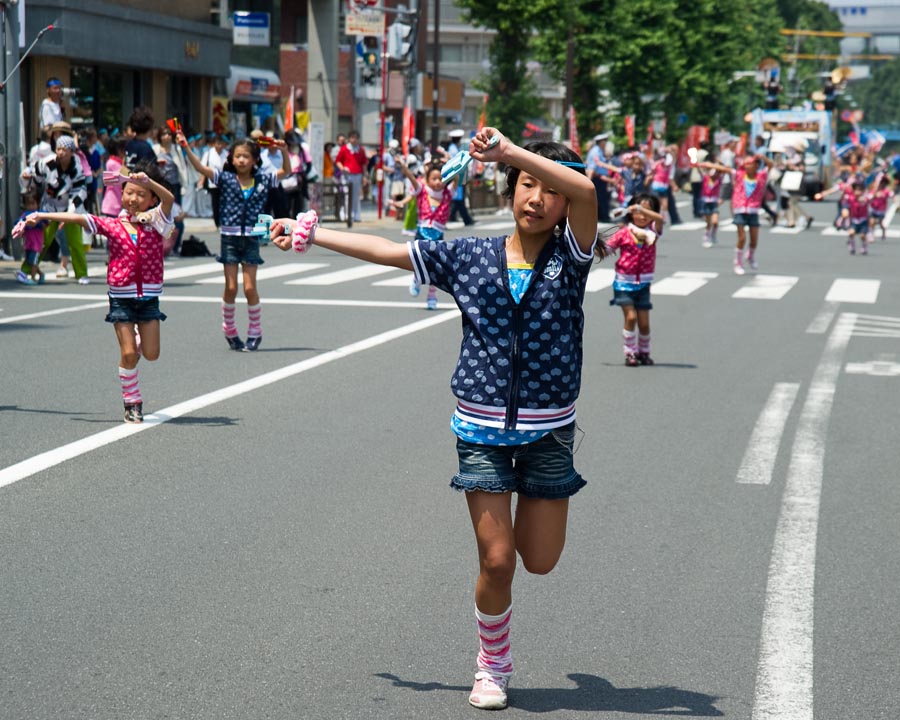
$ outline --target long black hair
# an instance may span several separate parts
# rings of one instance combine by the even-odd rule
[[[585,175],[585,164],[579,155],[563,144],[545,141],[534,141],[525,145],[523,149],[545,158],[564,164],[580,174]],[[506,174],[507,184],[502,193],[503,198],[512,199],[515,193],[515,188],[521,172],[519,168],[508,166]],[[564,230],[567,218],[563,218],[558,225],[560,231]]]

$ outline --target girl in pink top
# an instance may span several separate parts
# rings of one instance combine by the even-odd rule
[[[600,257],[618,250],[619,256],[615,266],[616,275],[613,284],[614,297],[609,304],[621,306],[624,318],[623,345],[626,366],[654,365],[650,355],[650,333],[649,312],[652,308],[650,289],[655,268],[656,250],[656,241],[663,228],[663,217],[660,213],[660,202],[658,197],[651,193],[639,193],[634,199],[624,219],[626,223],[596,252]]]
[[[451,205],[456,187],[456,180],[446,185],[442,182],[441,165],[431,164],[426,168],[423,185],[419,180],[408,168],[402,158],[398,157],[396,161],[401,170],[410,183],[418,214],[415,239],[443,240],[444,232],[450,215]],[[426,302],[427,310],[437,310],[437,288],[432,285],[429,289]],[[410,294],[415,297],[421,292],[414,277],[410,285]]]
[[[884,225],[884,220],[886,216],[889,202],[894,196],[894,192],[890,186],[890,178],[886,175],[882,175],[875,190],[871,194],[871,229],[873,233],[876,225],[881,228],[881,239],[886,240],[886,229]]]
[[[724,174],[713,168],[705,171],[701,178],[700,201],[700,214],[705,218],[706,228],[704,236],[703,247],[710,248],[717,243],[717,234],[719,218],[719,213],[718,209]]]
[[[139,382],[137,365],[141,355],[150,362],[158,359],[160,351],[160,321],[166,317],[159,309],[159,296],[162,291],[164,238],[172,228],[171,212],[175,197],[162,183],[161,173],[154,162],[144,161],[135,165],[135,170],[122,180],[122,213],[115,219],[79,213],[32,213],[21,225],[23,230],[42,221],[77,224],[91,232],[99,232],[107,236],[110,260],[107,273],[109,310],[106,321],[113,324],[120,349],[119,378],[124,406],[124,421],[130,423],[141,423],[143,419],[142,397]]]
[[[104,188],[103,197],[100,210],[102,214],[109,217],[117,217],[122,209],[122,184],[112,184]],[[106,172],[118,174],[123,166],[125,158],[125,138],[114,138],[110,141],[108,149],[109,155],[105,168]]]
[[[756,256],[759,234],[759,212],[762,206],[768,176],[767,172],[773,165],[772,160],[763,155],[745,157],[738,170],[717,163],[705,162],[698,163],[698,167],[715,170],[732,175],[734,188],[732,197],[733,221],[737,230],[737,239],[734,263],[734,272],[738,275],[744,275],[744,249],[746,242],[745,228],[749,228],[749,244],[747,259],[752,270],[758,269]],[[765,169],[759,169],[759,162],[765,163]]]

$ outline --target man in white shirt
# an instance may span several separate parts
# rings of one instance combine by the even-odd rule
[[[49,127],[56,123],[64,120],[64,113],[60,103],[63,93],[63,86],[61,81],[55,77],[51,77],[47,82],[47,96],[42,102],[40,106],[40,128]]]

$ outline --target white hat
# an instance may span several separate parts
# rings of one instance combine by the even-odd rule
[[[458,137],[463,137],[465,133],[462,129],[455,129],[453,130],[452,130],[448,133],[449,137],[453,138]]]
[[[597,142],[608,139],[610,135],[608,132],[604,132],[596,135],[593,138],[593,142]]]
[[[418,163],[418,158],[416,155],[411,153],[406,157],[406,163],[408,167],[415,167]]]
[[[399,146],[399,141],[396,139],[392,138],[389,142],[389,148],[394,149],[398,148]]]

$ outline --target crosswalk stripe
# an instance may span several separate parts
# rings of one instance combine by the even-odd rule
[[[257,281],[287,276],[328,267],[328,263],[290,263],[267,268],[259,268],[257,272]],[[224,284],[224,276],[221,275],[216,277],[197,280],[198,284]],[[238,283],[242,285],[243,277],[243,273],[238,272]]]
[[[858,279],[836,278],[832,284],[826,296],[826,302],[867,303],[872,305],[876,302],[881,282],[877,280],[869,279]]]
[[[799,278],[795,276],[763,275],[755,275],[747,283],[732,295],[733,298],[756,299],[781,299],[798,282]]]
[[[652,293],[656,295],[687,296],[707,284],[709,280],[717,277],[719,273],[679,271],[653,284]]]
[[[309,285],[322,286],[333,285],[396,271],[397,268],[377,265],[362,265],[337,271],[289,281],[284,284],[289,285]]]
[[[586,288],[586,292],[597,292],[612,285],[615,275],[615,271],[610,268],[594,268],[588,277]]]
[[[378,281],[372,283],[373,286],[384,287],[408,287],[411,283],[413,276],[411,273],[407,272],[402,275]]]
[[[848,236],[848,231],[836,228],[831,224],[820,233],[824,236],[833,236],[845,238]],[[886,238],[896,239],[900,238],[900,229],[887,228],[885,234]],[[874,235],[876,240],[880,240],[881,232],[879,228],[874,229]]]
[[[185,278],[203,274],[218,273],[222,272],[222,264],[217,262],[209,262],[200,264],[177,267],[173,267],[168,264],[165,266],[164,275],[165,280]]]

